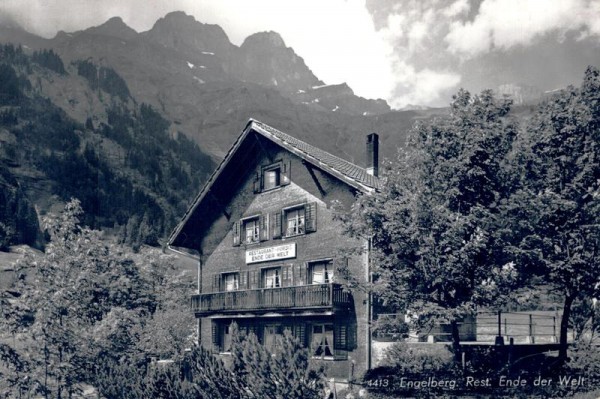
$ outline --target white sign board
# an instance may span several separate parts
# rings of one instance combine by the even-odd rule
[[[296,257],[296,243],[287,244],[271,247],[259,248],[246,251],[246,263],[248,264],[275,260],[292,258]]]

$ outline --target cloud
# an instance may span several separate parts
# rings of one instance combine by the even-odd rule
[[[474,78],[466,74],[477,69],[478,61],[484,66],[483,57],[504,57],[515,58],[509,52],[516,48],[526,51],[536,45],[549,46],[552,39],[557,49],[561,45],[560,38],[573,37],[580,41],[592,37],[600,37],[600,0],[373,0],[369,0],[367,4],[381,36],[393,49],[392,65],[395,77],[394,87],[390,100],[394,106],[400,107],[406,104],[419,104],[440,105],[447,104],[453,92],[457,90],[459,84],[489,85],[492,80],[487,77],[486,82],[481,81],[483,77]],[[510,65],[503,64],[504,68],[511,69]]]
[[[410,105],[424,105],[443,106],[447,105],[447,99],[455,90],[461,82],[461,75],[450,71],[436,71],[425,68],[426,69],[417,70],[412,66],[403,62],[398,62],[395,66],[398,78],[396,82],[394,90],[390,99],[391,106],[395,108],[401,108]]]
[[[479,12],[473,21],[452,21],[449,26],[449,32],[445,38],[449,52],[468,58],[494,50],[507,50],[516,46],[528,46],[537,38],[552,32],[565,33],[569,31],[576,31],[582,33],[582,37],[591,35],[600,36],[600,2],[587,0],[485,0],[480,5]]]

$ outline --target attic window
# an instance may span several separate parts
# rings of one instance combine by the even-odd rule
[[[280,186],[280,177],[281,171],[280,166],[265,170],[263,174],[264,182],[264,190],[269,190]]]
[[[262,167],[260,172],[257,172],[254,183],[254,192],[258,193],[271,190],[288,184],[290,183],[290,162],[285,162],[280,160],[272,164]]]

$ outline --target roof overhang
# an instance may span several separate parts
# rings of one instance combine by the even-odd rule
[[[240,148],[247,136],[254,132],[266,138],[302,159],[317,168],[335,177],[360,192],[369,193],[375,191],[378,187],[373,187],[366,184],[345,174],[313,155],[293,145],[292,140],[286,139],[291,137],[270,127],[254,119],[250,119],[241,133],[216,169],[211,175],[184,215],[182,219],[168,238],[167,248],[175,252],[198,259],[201,254],[194,248],[190,248],[178,245],[186,240],[184,239],[179,239],[186,225],[192,216],[205,200],[215,182],[219,179],[225,168],[231,161]],[[323,151],[322,152],[333,158],[342,161],[341,159]],[[275,135],[270,129],[279,133]],[[378,180],[374,178],[375,183],[378,184]],[[308,145],[306,145],[311,148],[316,148]],[[343,161],[350,165],[347,161]]]

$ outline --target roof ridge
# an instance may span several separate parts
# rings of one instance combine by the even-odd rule
[[[265,131],[279,140],[287,143],[294,148],[324,164],[335,171],[364,185],[374,188],[379,188],[380,184],[378,177],[372,175],[367,173],[366,169],[354,163],[333,154],[327,151],[315,146],[255,119],[250,119],[249,125],[253,125]],[[336,166],[335,162],[341,163]]]

